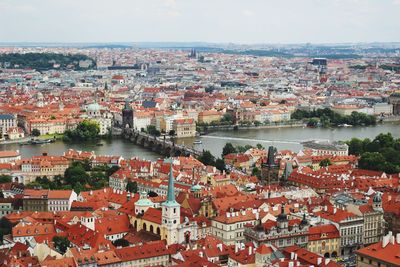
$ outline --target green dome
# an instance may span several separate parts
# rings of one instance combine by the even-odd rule
[[[135,206],[148,207],[153,207],[154,203],[150,200],[147,198],[147,194],[146,192],[142,192],[140,195],[140,199],[139,200],[135,202]]]
[[[87,111],[90,111],[95,112],[100,111],[100,105],[97,103],[91,103],[93,104],[89,104],[87,107]]]
[[[203,188],[198,184],[195,185],[191,187],[191,191],[197,192],[195,191],[199,191]]]

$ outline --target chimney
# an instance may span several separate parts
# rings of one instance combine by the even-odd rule
[[[322,259],[323,258],[319,257],[317,259],[317,265],[321,265],[322,261]]]
[[[227,219],[228,218],[230,218],[230,213],[228,211],[226,214]]]
[[[324,206],[324,210],[326,213],[327,209],[328,209],[326,205]]]
[[[237,241],[235,244],[235,252],[236,254],[239,250],[239,244]]]
[[[203,251],[200,251],[199,254],[200,257],[203,258]]]
[[[400,244],[400,233],[397,233],[396,238],[397,243]]]
[[[218,243],[217,246],[217,247],[222,253],[222,243]]]
[[[337,210],[336,206],[335,208],[334,206],[333,213],[334,214],[336,214]]]
[[[290,257],[291,260],[295,259],[294,258],[294,252],[291,252]]]
[[[294,267],[294,263],[295,262],[291,261],[288,263],[288,267]]]
[[[297,255],[298,257],[297,253],[294,253],[294,260],[297,260]]]

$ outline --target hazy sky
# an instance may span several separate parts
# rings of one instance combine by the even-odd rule
[[[0,0],[0,42],[127,42],[166,41],[189,42],[194,41],[248,43],[332,43],[345,42],[400,41],[400,0],[140,0]]]

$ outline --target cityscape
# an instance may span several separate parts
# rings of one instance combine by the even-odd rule
[[[0,0],[0,112],[0,266],[25,267],[169,266],[184,267],[391,267],[400,266],[400,38],[400,1],[309,0],[261,1],[193,1],[171,0],[127,1],[54,1]]]

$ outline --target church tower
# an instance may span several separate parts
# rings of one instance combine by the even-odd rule
[[[132,109],[128,100],[129,99],[126,99],[124,107],[122,110],[122,127],[125,128],[133,128],[133,109]]]
[[[175,200],[174,189],[174,183],[173,170],[172,159],[170,159],[170,171],[168,185],[167,200],[162,203],[162,226],[164,229],[164,236],[162,236],[162,239],[166,239],[168,245],[175,244],[179,242],[178,231],[178,227],[180,223],[180,204]]]

